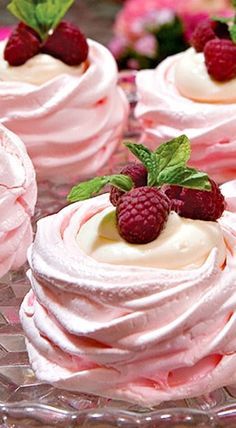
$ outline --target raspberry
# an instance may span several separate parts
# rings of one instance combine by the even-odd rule
[[[214,31],[214,26],[213,21],[211,21],[207,19],[208,20],[201,21],[195,29],[193,33],[191,43],[197,52],[202,52],[206,43],[210,40],[216,38],[216,35]]]
[[[144,186],[147,184],[147,171],[143,164],[134,162],[131,162],[121,170],[121,174],[123,174],[127,175],[131,177],[134,183],[134,188]],[[110,202],[115,206],[117,206],[119,199],[124,193],[116,187],[112,186],[110,192]]]
[[[84,36],[77,27],[70,23],[62,21],[54,31],[52,35],[48,38],[46,42],[42,48],[42,52],[50,55],[58,59],[71,66],[80,64],[86,60],[88,55],[88,45],[86,40]]]
[[[124,239],[130,243],[139,244],[144,244],[153,241],[161,232],[164,226],[170,211],[170,201],[161,191],[154,187],[143,186],[131,190],[120,197],[117,207],[117,220],[119,233]]]
[[[162,187],[162,191],[167,195],[171,202],[171,209],[177,212],[180,216],[188,218],[209,221],[214,221],[218,219],[222,214],[225,208],[225,201],[223,195],[222,195],[218,186],[213,180],[210,180],[212,186],[211,191],[204,191],[186,188],[179,186],[172,186],[166,185]]]
[[[218,81],[227,81],[232,79],[236,77],[236,44],[229,40],[223,39],[215,39],[207,42],[204,49],[205,61],[208,72],[210,76],[214,79]]]
[[[18,25],[9,38],[4,51],[4,59],[12,66],[19,66],[23,64],[32,57],[36,55],[40,50],[40,38],[34,30],[27,26],[23,23],[19,23]]]

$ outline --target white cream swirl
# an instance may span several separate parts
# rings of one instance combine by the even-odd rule
[[[225,260],[225,245],[221,228],[217,222],[210,222],[183,218],[179,216],[175,212],[171,212],[164,228],[160,235],[153,241],[144,245],[130,244],[122,239],[118,232],[116,225],[114,208],[109,207],[91,218],[82,226],[78,234],[77,239],[78,244],[83,251],[91,257],[100,262],[116,264],[171,269],[193,269],[202,265],[206,260],[213,248],[218,248],[218,265],[222,266]]]
[[[193,48],[189,48],[180,58],[176,65],[175,76],[176,87],[183,96],[200,102],[217,103],[236,103],[236,78],[230,80],[225,82],[218,82],[210,77],[206,68],[204,55],[202,52],[198,53]]]
[[[53,79],[60,75],[64,74],[78,76],[82,75],[85,71],[87,67],[86,63],[80,64],[82,65],[72,67],[53,57],[49,55],[45,54],[38,54],[31,58],[24,64],[20,66],[10,66],[7,61],[4,60],[4,50],[6,45],[6,41],[2,41],[4,42],[0,42],[0,81],[15,81],[27,83],[35,85],[41,85],[52,79]]]
[[[223,268],[218,266],[217,248],[213,248],[204,263],[195,269],[173,270],[148,267],[120,265],[98,262],[83,252],[77,242],[78,231],[92,216],[110,207],[108,195],[103,195],[91,200],[71,205],[57,214],[39,221],[35,241],[29,253],[31,291],[25,298],[20,311],[21,320],[27,337],[27,345],[32,366],[40,379],[69,390],[87,392],[150,406],[166,400],[195,396],[226,384],[236,382],[236,294],[235,290],[236,274],[235,256],[236,246],[236,231],[230,225],[230,219],[236,215],[226,212],[220,221],[226,245],[226,259]]]
[[[32,235],[31,218],[33,214],[36,201],[36,184],[34,168],[26,152],[24,145],[17,136],[0,125],[0,278],[11,269],[18,269],[26,260],[26,253],[28,248],[32,241]]]
[[[37,178],[41,180],[48,179],[55,181],[59,181],[82,179],[95,175],[97,171],[105,165],[118,146],[126,123],[128,112],[128,102],[123,92],[117,85],[118,73],[116,63],[110,52],[99,43],[89,40],[89,49],[88,66],[81,75],[81,69],[71,67],[70,75],[63,66],[58,66],[58,62],[53,62],[57,75],[53,78],[40,85],[29,83],[36,74],[43,75],[47,66],[41,62],[42,57],[36,57],[24,65],[20,72],[17,67],[13,70],[15,78],[19,72],[19,78],[22,72],[29,76],[29,82],[10,80],[13,72],[9,70],[9,80],[0,80],[0,122],[20,136],[25,144],[36,169]],[[0,64],[3,74],[5,66],[3,60]],[[34,69],[29,73],[30,63]],[[47,64],[48,59],[43,57]],[[4,78],[8,77],[6,71]]]
[[[186,53],[182,53],[168,58],[161,63],[156,69],[140,71],[137,76],[137,88],[139,100],[135,112],[136,117],[140,122],[143,128],[143,133],[142,140],[149,144],[150,148],[155,148],[161,143],[184,133],[190,138],[192,150],[191,155],[191,164],[201,170],[208,172],[211,177],[221,183],[234,178],[236,175],[236,103],[230,102],[231,103],[201,102],[192,100],[184,96],[178,91],[175,79],[176,67]],[[191,82],[194,85],[192,76]]]

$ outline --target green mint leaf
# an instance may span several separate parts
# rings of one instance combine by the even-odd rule
[[[35,16],[35,5],[33,1],[29,0],[12,0],[8,6],[7,7],[7,8],[11,13],[13,15],[21,21],[22,21],[38,32],[38,25],[37,20]]]
[[[232,5],[235,9],[236,7],[236,0],[232,0]]]
[[[67,198],[69,202],[73,202],[85,200],[99,193],[102,189],[104,187],[109,184],[114,186],[118,188],[123,191],[128,191],[132,189],[133,183],[132,179],[128,176],[121,174],[106,176],[101,177],[97,177],[85,182],[80,183],[72,188]]]
[[[164,170],[160,173],[159,178],[159,184],[172,184],[194,189],[209,191],[211,190],[211,185],[207,174],[201,171],[199,171],[193,168],[185,167],[186,168],[181,167],[177,167],[170,170]]]
[[[156,158],[153,154],[148,148],[141,144],[136,144],[127,142],[125,145],[143,164],[146,168],[148,172],[148,186],[152,186],[156,184],[157,170]]]
[[[157,159],[158,171],[158,176],[161,171],[167,169],[175,167],[185,166],[190,157],[191,149],[190,142],[187,136],[183,135],[180,136],[160,145],[155,152],[155,155]]]
[[[129,142],[126,142],[125,145],[131,152],[135,156],[142,162],[147,169],[149,168],[150,161],[152,152],[145,146],[141,144],[137,144]]]
[[[43,38],[47,37],[49,30],[56,28],[57,26],[74,2],[74,0],[47,0],[43,3],[42,0],[35,6],[35,14],[41,33],[44,33]]]
[[[230,35],[233,42],[236,43],[236,24],[232,25],[229,29]]]
[[[229,23],[233,21],[233,17],[223,17],[221,16],[217,17],[219,16],[215,16],[211,18],[214,22],[215,21],[222,23]]]
[[[10,12],[21,21],[35,30],[40,36],[42,40],[45,40],[48,36],[49,31],[55,28],[59,23],[65,14],[75,1],[73,0],[11,0],[11,1],[7,8]]]

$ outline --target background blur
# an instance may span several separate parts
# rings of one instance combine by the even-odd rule
[[[86,34],[87,37],[95,38],[103,43],[107,43],[110,40],[112,32],[112,25],[114,17],[120,6],[120,2],[115,0],[75,0],[75,4],[67,14],[68,19],[77,23]],[[14,17],[6,10],[6,5],[10,2],[7,0],[0,0],[0,26],[7,26],[15,23]]]
[[[116,59],[120,69],[132,69],[153,68],[166,57],[187,49],[190,45],[193,32],[199,22],[213,16],[232,16],[234,12],[232,8],[232,0],[125,0],[76,0],[68,13],[66,19],[77,24],[81,28],[85,35],[98,41],[109,47]],[[7,11],[6,6],[10,0],[0,0],[0,27],[12,25],[16,22],[13,16]]]

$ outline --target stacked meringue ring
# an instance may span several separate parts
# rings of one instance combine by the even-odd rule
[[[36,201],[36,184],[34,168],[26,152],[24,145],[18,137],[0,125],[0,221],[0,278],[10,270],[19,268],[26,260],[26,253],[28,248],[32,241],[32,236],[31,217],[33,214]]]
[[[106,194],[89,200],[70,205],[57,214],[40,220],[35,241],[29,253],[31,290],[25,298],[21,308],[20,315],[27,339],[27,346],[31,363],[39,379],[72,391],[92,393],[102,396],[125,400],[144,406],[151,406],[167,400],[196,396],[227,384],[236,382],[236,293],[235,289],[236,277],[236,229],[235,214],[225,211],[219,222],[182,219],[173,212],[164,232],[153,242],[142,246],[116,241],[116,236],[103,236],[102,245],[93,236],[99,228],[88,226],[85,233],[91,245],[87,246],[81,233],[83,228],[96,218],[111,209],[109,198]],[[95,250],[104,245],[108,251],[95,256],[88,248]],[[165,247],[167,256],[160,267],[158,255],[162,254]],[[156,246],[161,250],[156,257],[150,258]],[[115,260],[104,261],[112,251]],[[189,235],[186,228],[191,227],[195,232]],[[131,254],[131,262],[127,260],[127,254]],[[125,249],[122,257],[120,248]]]
[[[63,182],[80,178],[84,179],[93,175],[106,164],[118,145],[125,127],[128,113],[128,102],[122,90],[117,87],[118,74],[115,60],[107,49],[95,41],[89,40],[89,54],[87,62],[79,66],[71,67],[46,54],[39,54],[27,61],[23,66],[11,67],[3,59],[3,52],[6,41],[1,43],[0,80],[0,122],[20,136],[24,142],[35,167],[38,180],[48,180],[58,182]]]
[[[143,139],[148,140],[151,147],[154,148],[162,142],[175,137],[184,132],[189,136],[192,145],[191,164],[197,168],[207,172],[214,179],[220,183],[233,179],[236,173],[236,79],[221,83],[215,81],[208,75],[204,60],[203,53],[198,53],[191,47],[186,52],[167,58],[154,70],[144,70],[139,72],[137,78],[137,88],[139,101],[135,113],[143,128]]]

